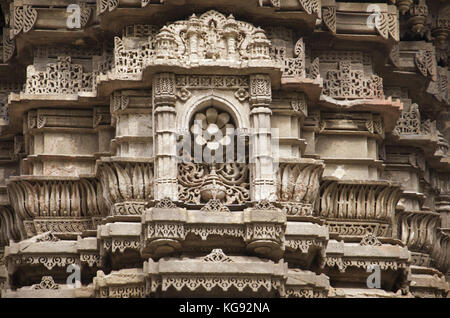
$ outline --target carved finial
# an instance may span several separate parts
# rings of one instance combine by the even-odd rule
[[[223,253],[222,249],[213,249],[211,253],[204,257],[203,260],[205,262],[233,262],[233,260],[229,257]]]

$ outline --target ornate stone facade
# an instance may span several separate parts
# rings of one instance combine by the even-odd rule
[[[448,67],[450,59],[450,4],[440,0],[357,2],[330,0],[191,1],[153,0],[97,0],[75,1],[79,7],[70,21],[67,8],[73,1],[30,0],[26,1],[1,0],[2,32],[0,43],[0,297],[87,297],[110,298],[173,297],[448,297],[450,268],[450,114]],[[80,274],[77,282],[68,281],[70,269]],[[379,274],[374,286],[369,279]]]

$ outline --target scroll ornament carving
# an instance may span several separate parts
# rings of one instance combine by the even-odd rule
[[[285,291],[285,297],[288,298],[326,298],[329,292],[325,291],[317,290],[307,288],[291,287],[293,288],[288,287]]]
[[[80,8],[80,20],[81,28],[85,27],[87,24],[90,18],[92,12],[92,8],[85,3],[83,2],[82,2],[79,4]]]
[[[211,253],[204,257],[203,260],[205,262],[215,262],[226,263],[233,262],[233,260],[231,258],[224,254],[225,253],[221,250],[223,249],[213,249]]]
[[[30,5],[25,5],[21,6],[14,6],[14,10],[11,16],[11,22],[12,30],[10,37],[12,39],[20,33],[22,32],[25,33],[29,32],[34,26],[37,20],[37,11]]]
[[[306,100],[304,96],[305,95],[303,95],[299,97],[299,98],[291,100],[291,106],[294,111],[297,112],[301,113],[304,117],[308,117]]]
[[[176,203],[171,200],[171,199],[167,197],[157,202],[155,205],[156,208],[165,209],[172,209],[177,208],[177,207]]]
[[[381,246],[382,244],[374,234],[370,232],[369,232],[361,239],[360,244],[360,245],[365,246]]]
[[[41,255],[37,255],[27,256],[25,255],[21,257],[14,257],[13,262],[17,265],[23,264],[36,265],[42,265],[49,270],[52,270],[55,266],[57,267],[64,268],[69,265],[77,263],[77,259],[72,256],[55,256]]]
[[[397,121],[393,134],[400,135],[430,135],[435,133],[435,123],[432,123],[428,120],[421,122],[419,106],[415,103],[410,106],[408,110],[404,110]]]
[[[283,77],[306,77],[305,70],[305,47],[302,37],[296,43],[294,47],[294,58],[289,58],[285,57],[281,60],[284,65],[283,70]]]
[[[379,12],[375,17],[375,28],[378,33],[385,39],[388,39],[390,32],[389,17],[387,13],[385,12]]]
[[[223,200],[226,204],[241,204],[249,200],[250,196],[250,186],[248,181],[249,171],[247,165],[238,163],[222,163],[217,165],[215,172],[216,174],[214,179],[217,185],[221,190],[224,195]],[[187,203],[199,204],[203,202],[200,190],[209,184],[211,173],[211,167],[202,164],[190,163],[183,163],[178,165],[179,169],[178,179],[179,185],[179,196],[181,200]]]
[[[60,288],[60,286],[54,282],[52,276],[43,276],[40,283],[32,286],[32,289],[37,290],[47,289],[48,290],[59,290]]]
[[[139,238],[135,239],[131,238],[113,238],[111,239],[107,239],[103,242],[103,246],[105,250],[110,251],[114,253],[117,251],[121,252],[119,253],[124,253],[126,249],[130,249],[139,250],[140,246],[141,246]]]
[[[176,96],[183,101],[187,101],[192,95],[191,90],[206,89],[235,90],[235,97],[242,102],[249,98],[248,89],[249,91],[249,80],[247,76],[212,76],[190,75],[178,75],[176,78],[176,87],[177,91]]]
[[[107,11],[111,12],[112,11],[118,7],[120,1],[118,0],[97,0],[97,14],[99,14],[99,15],[104,13]]]
[[[284,238],[284,226],[280,224],[274,224],[266,223],[268,224],[258,223],[254,223],[252,224],[248,224],[246,228],[245,239],[248,242],[259,240],[271,240],[278,243],[282,242]]]
[[[316,57],[310,64],[306,71],[306,73],[307,77],[314,80],[320,77],[320,63],[319,58]]]
[[[212,200],[211,198],[205,206],[201,208],[201,211],[212,212],[230,212],[229,208],[224,205],[220,200],[213,198]]]
[[[10,38],[10,31],[8,28],[4,28],[3,31],[3,39],[1,47],[2,52],[1,50],[0,62],[3,63],[7,63],[13,56],[15,52],[16,46],[15,40]]]
[[[259,201],[254,205],[254,209],[259,210],[277,210],[277,209],[269,200],[265,199],[260,201]]]
[[[258,276],[252,276],[250,277],[229,275],[231,276],[211,275],[194,276],[182,275],[173,275],[169,276],[164,276],[162,280],[162,291],[166,291],[170,287],[174,287],[177,291],[181,291],[183,288],[187,288],[192,291],[202,287],[207,291],[211,291],[213,288],[217,287],[226,292],[231,287],[235,287],[237,290],[242,291],[246,288],[250,288],[253,292],[257,292],[261,287],[269,291],[273,290],[272,277]]]
[[[344,236],[359,236],[363,237],[368,232],[372,233],[376,236],[381,237],[386,237],[390,235],[390,228],[389,224],[384,223],[372,222],[362,222],[354,223],[356,222],[335,221],[327,220],[327,226],[330,233],[337,234]]]
[[[101,287],[98,292],[99,298],[144,298],[146,295],[146,290],[144,285],[140,284],[127,284],[129,285],[115,286]]]
[[[244,237],[245,230],[243,226],[235,226],[213,225],[185,225],[185,231],[186,235],[192,233],[197,236],[198,236],[203,240],[207,240],[210,235],[215,235],[235,237]]]
[[[437,99],[442,102],[449,102],[448,83],[448,75],[447,68],[439,67],[437,67],[437,76],[436,81],[431,81],[427,90],[430,94],[433,94],[436,98]]]
[[[279,224],[267,223],[254,225],[250,223],[245,225],[241,224],[233,225],[217,225],[211,224],[207,225],[203,224],[187,224],[180,222],[156,222],[154,223],[147,223],[144,228],[145,232],[145,238],[149,241],[160,239],[160,238],[176,240],[185,240],[188,234],[193,234],[200,237],[203,240],[207,240],[209,236],[213,235],[217,236],[241,238],[247,241],[251,241],[259,239],[264,240],[272,240],[278,242],[282,241],[284,234],[283,226]]]
[[[328,71],[324,84],[323,94],[338,99],[352,99],[357,98],[380,99],[384,99],[382,78],[376,75],[372,75],[368,78],[365,76],[364,71],[359,70],[353,71],[350,61],[338,62],[338,70],[334,70]]]
[[[437,73],[435,56],[434,52],[426,50],[420,50],[415,56],[415,63],[417,68],[423,76],[427,77],[430,76],[433,81],[437,81]]]
[[[93,223],[91,219],[87,218],[48,218],[43,219],[39,218],[32,221],[24,221],[25,228],[27,229],[27,235],[31,235],[34,233],[43,233],[49,231],[56,233],[81,233],[87,230],[95,229]]]
[[[184,239],[186,234],[187,234],[184,227],[183,223],[169,222],[160,222],[152,224],[147,224],[145,228],[146,233],[145,237],[150,240],[157,238],[178,239]]]
[[[322,7],[322,16],[323,22],[326,27],[332,34],[336,34],[336,7],[332,6],[327,6],[329,7]]]
[[[242,204],[249,199],[249,171],[248,166],[243,163],[235,162],[216,163],[220,158],[220,151],[225,154],[226,146],[230,145],[234,136],[229,134],[230,129],[234,134],[235,126],[231,116],[226,112],[218,111],[215,107],[210,107],[203,111],[197,112],[194,116],[191,128],[193,143],[197,146],[201,147],[203,154],[207,149],[211,155],[206,162],[196,163],[191,159],[192,154],[183,154],[189,157],[178,165],[179,199],[186,203],[197,204],[208,202],[208,207],[205,207],[206,210],[213,209],[222,209],[216,201],[223,202],[226,204]]]
[[[81,92],[89,92],[93,90],[93,80],[92,73],[87,73],[83,72],[83,66],[78,64],[73,64],[70,56],[59,56],[57,62],[48,64],[45,71],[39,71],[32,65],[29,66],[27,70],[27,79],[25,87],[25,93],[32,94],[75,94]]]
[[[400,262],[393,260],[379,260],[375,261],[355,259],[343,259],[339,257],[326,257],[325,263],[327,267],[337,267],[340,272],[345,272],[348,267],[353,267],[366,269],[372,266],[378,266],[382,270],[391,270],[396,271],[400,269],[406,269],[408,265],[406,262]]]
[[[101,262],[100,255],[95,253],[80,253],[80,262],[85,263],[87,263],[89,267],[100,266]]]
[[[318,0],[299,0],[299,3],[303,9],[305,11],[309,14],[314,14],[312,13],[318,14],[320,9],[320,1]]]
[[[308,253],[311,246],[324,247],[324,244],[321,242],[317,242],[313,240],[307,239],[295,239],[293,240],[286,240],[285,244],[287,248],[294,251],[299,250],[304,254]]]
[[[390,36],[396,41],[400,41],[400,34],[399,17],[398,12],[394,13],[389,13],[387,14],[388,22],[388,31]]]

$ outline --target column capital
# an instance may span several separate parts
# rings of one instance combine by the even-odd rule
[[[260,74],[250,75],[250,102],[252,107],[260,106],[264,106],[268,107],[272,99],[271,84],[271,80],[268,75]]]
[[[176,95],[175,74],[173,73],[159,73],[154,76],[153,83],[153,90],[155,106],[170,105],[174,105],[176,100]]]

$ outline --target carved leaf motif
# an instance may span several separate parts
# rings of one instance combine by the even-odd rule
[[[2,63],[6,63],[7,62],[13,57],[15,50],[15,40],[10,39],[10,33],[9,29],[5,28],[3,30],[3,44],[2,49],[3,47],[2,58]]]
[[[322,7],[322,15],[323,21],[326,27],[330,30],[332,34],[336,34],[336,8],[332,6],[328,7]]]
[[[387,13],[379,12],[375,17],[375,27],[377,31],[384,39],[388,39],[389,34],[389,30],[388,17]]]
[[[119,0],[108,0],[108,8],[109,12],[110,12],[117,8],[119,4]]]
[[[92,9],[92,8],[85,3],[80,3],[80,16],[81,14],[80,21],[81,27],[85,27],[87,24],[91,15]]]
[[[26,33],[30,31],[32,29],[36,22],[37,18],[37,11],[32,6],[28,5],[24,5],[23,8],[23,32]]]
[[[400,34],[398,21],[399,21],[398,13],[394,14],[388,14],[388,27],[389,33],[394,40],[396,41],[400,41]]]
[[[23,29],[24,20],[23,15],[24,15],[23,10],[24,10],[23,7],[17,6],[15,7],[14,8],[14,13],[12,23],[12,34],[11,38],[13,38],[20,33]]]
[[[314,168],[314,166],[309,166],[305,168],[299,173],[297,178],[295,182],[295,187],[293,195],[295,201],[302,201],[304,198],[308,190],[308,188],[311,172]]]

